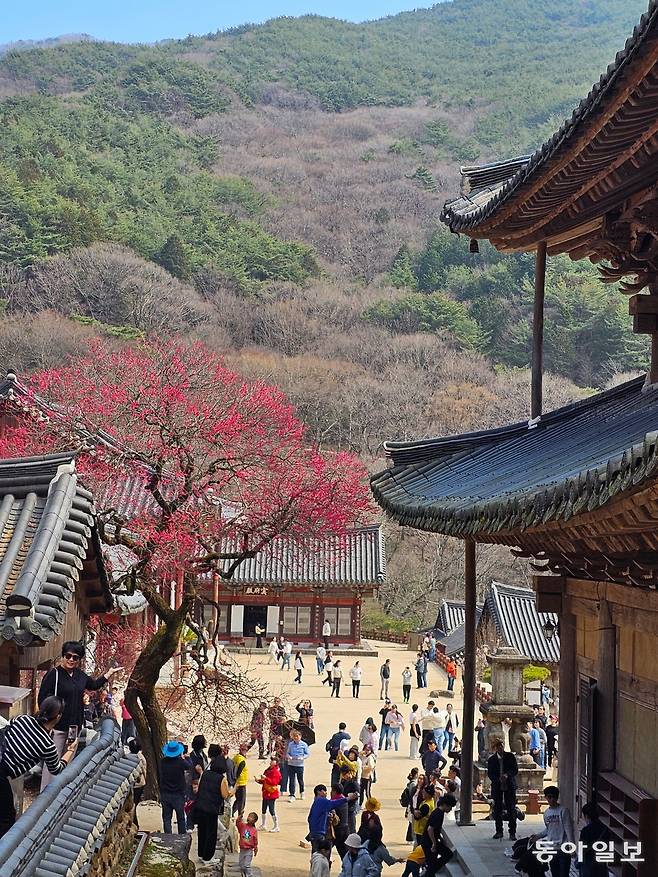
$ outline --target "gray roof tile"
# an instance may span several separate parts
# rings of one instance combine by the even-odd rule
[[[276,539],[254,557],[243,561],[237,568],[231,580],[231,584],[296,584],[377,585],[385,579],[386,568],[383,533],[379,524],[352,530],[344,536],[309,539],[302,543],[283,537]],[[222,551],[237,550],[238,544],[222,543]]]
[[[102,844],[106,833],[126,799],[138,775],[139,765],[137,756],[124,754],[119,729],[113,719],[107,718],[102,721],[100,732],[60,775],[56,776],[47,787],[0,841],[0,874],[24,877],[37,877],[78,874],[84,877],[89,871],[93,854]]]
[[[78,483],[74,462],[68,454],[52,454],[37,457],[19,458],[0,461],[0,637],[6,640],[13,639],[23,646],[35,640],[48,641],[59,633],[87,555],[95,554],[98,576],[96,587],[86,590],[92,611],[106,611],[112,604],[100,550],[91,494]]]
[[[460,537],[516,529],[522,530],[552,521],[567,520],[582,511],[595,509],[658,475],[658,390],[642,391],[645,378],[639,378],[544,415],[535,427],[525,422],[488,431],[417,442],[387,442],[384,446],[394,465],[372,477],[371,486],[376,500],[397,522],[413,527]]]
[[[559,663],[560,649],[559,637],[555,634],[551,640],[547,640],[541,627],[548,618],[557,626],[558,616],[553,613],[541,613],[536,610],[535,594],[533,590],[492,582],[487,592],[480,624],[484,625],[489,618],[493,620],[496,630],[504,645],[515,648],[534,663],[543,664],[555,664]]]

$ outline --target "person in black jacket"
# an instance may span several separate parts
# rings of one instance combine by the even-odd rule
[[[185,834],[187,829],[184,809],[186,784],[186,771],[193,769],[191,761],[183,758],[184,748],[179,741],[169,741],[162,749],[162,758],[160,764],[160,793],[163,821],[163,833],[172,834],[172,815],[175,811],[179,834]]]
[[[222,754],[212,761],[210,765],[201,776],[196,800],[194,806],[194,819],[198,828],[198,856],[205,861],[209,861],[214,857],[217,843],[218,817],[224,813],[224,802],[229,792],[226,776],[226,759]]]
[[[60,697],[64,702],[64,711],[53,733],[53,741],[60,756],[65,748],[69,728],[76,725],[78,736],[85,723],[83,697],[85,691],[94,691],[103,688],[115,674],[121,671],[121,667],[110,669],[103,675],[95,679],[89,676],[79,668],[84,656],[84,645],[80,642],[68,641],[63,644],[60,663],[47,672],[42,681],[39,691],[37,701],[40,708],[47,697],[54,696]],[[45,788],[52,779],[52,775],[45,764],[42,772],[41,791]]]
[[[584,845],[583,861],[580,867],[580,877],[607,877],[608,869],[605,863],[596,861],[596,854],[592,847],[595,842],[609,842],[611,838],[608,829],[599,817],[599,810],[596,804],[588,801],[582,808],[582,814],[588,823],[580,831],[580,840]]]
[[[453,794],[445,794],[438,802],[430,816],[424,833],[421,838],[421,845],[425,854],[426,868],[425,877],[432,877],[454,856],[454,852],[442,841],[441,834],[445,814],[451,811],[458,804]]]
[[[495,821],[496,832],[493,837],[497,839],[503,839],[503,807],[507,811],[509,823],[509,839],[516,839],[516,797],[518,766],[514,753],[504,751],[504,743],[499,739],[494,745],[494,750],[488,761],[487,770],[490,781],[493,801],[493,813]]]
[[[340,784],[346,797],[356,793],[356,797],[352,799],[348,799],[347,811],[348,827],[348,834],[356,833],[356,817],[360,787],[355,778],[355,774],[351,770],[349,766],[343,765],[340,772]]]

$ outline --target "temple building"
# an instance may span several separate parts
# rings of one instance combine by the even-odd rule
[[[303,544],[282,537],[276,540],[252,558],[242,561],[229,582],[214,576],[214,601],[219,607],[213,618],[217,628],[217,640],[227,642],[253,644],[256,625],[265,630],[268,637],[282,635],[298,645],[309,645],[321,641],[324,622],[328,621],[331,628],[331,644],[343,646],[359,645],[361,638],[361,606],[363,598],[373,594],[385,578],[386,569],[383,533],[379,525],[353,529],[343,536],[312,539]]]
[[[402,525],[462,538],[465,549],[465,632],[462,788],[470,792],[475,670],[475,543],[503,544],[534,562],[537,609],[558,614],[560,646],[560,797],[579,820],[584,802],[595,798],[616,843],[615,874],[648,876],[658,874],[658,311],[658,2],[654,0],[620,53],[566,123],[532,155],[479,168],[464,168],[462,195],[446,203],[441,218],[476,251],[478,238],[490,241],[503,252],[536,252],[531,419],[492,430],[415,442],[387,442],[390,467],[372,478],[372,490],[381,506]],[[628,294],[634,330],[652,336],[649,374],[553,412],[542,412],[543,303],[546,257],[561,253],[597,263],[603,282],[619,281],[620,293]],[[623,846],[641,841],[643,862],[630,859]],[[463,794],[461,823],[471,820],[470,794]]]

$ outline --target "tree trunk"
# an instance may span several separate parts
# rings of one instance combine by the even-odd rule
[[[136,663],[128,683],[125,694],[126,705],[135,723],[136,732],[147,762],[147,778],[144,799],[159,800],[159,773],[158,768],[162,747],[167,741],[167,731],[166,720],[156,696],[156,684],[162,669],[175,653],[178,648],[186,616],[193,601],[192,597],[185,595],[181,606],[171,613],[171,617],[161,625],[143,649]]]

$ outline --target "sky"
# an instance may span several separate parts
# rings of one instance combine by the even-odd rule
[[[411,9],[430,6],[432,2],[405,0],[240,0],[183,0],[109,0],[26,0],[22,3],[5,0],[0,21],[0,44],[21,40],[32,40],[72,33],[85,33],[101,39],[125,42],[151,42],[168,38],[180,38],[190,34],[204,34],[246,23],[255,23],[283,15],[296,16],[310,13],[357,21],[374,19]]]

